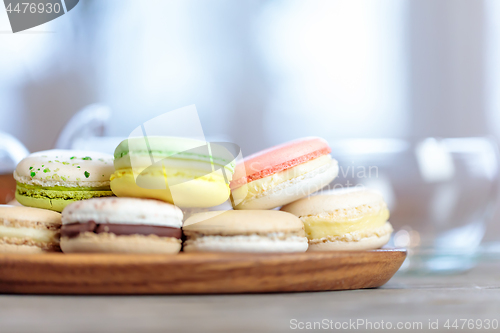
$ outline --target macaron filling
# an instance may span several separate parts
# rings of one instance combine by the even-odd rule
[[[59,244],[59,228],[54,226],[54,230],[50,229],[39,229],[24,227],[9,227],[4,225],[0,225],[0,238],[9,243],[9,239],[12,244],[16,244],[20,241],[22,242],[26,241],[30,242],[30,240],[33,244],[41,247],[47,243]]]
[[[194,170],[185,170],[162,168],[150,168],[145,172],[140,169],[136,169],[129,168],[127,169],[121,169],[114,172],[110,178],[113,181],[118,178],[131,177],[137,182],[136,178],[139,174],[142,177],[146,176],[156,180],[152,181],[152,189],[157,189],[158,185],[154,186],[156,184],[165,185],[165,178],[168,182],[169,177],[172,181],[168,183],[171,186],[181,183],[193,180],[207,181],[220,183],[226,185],[225,181],[222,175],[214,172],[207,174],[202,172],[198,172]]]
[[[382,226],[372,229],[368,229],[357,231],[352,232],[340,235],[331,235],[321,238],[313,239],[309,239],[309,249],[311,250],[313,245],[323,244],[328,243],[336,243],[338,244],[343,243],[343,245],[353,245],[356,243],[362,243],[363,241],[376,240],[380,240],[387,239],[380,246],[386,244],[390,235],[393,231],[392,225],[388,222],[385,222]]]
[[[182,233],[181,229],[177,228],[162,226],[139,224],[141,225],[106,223],[97,223],[93,221],[90,221],[85,223],[72,223],[63,225],[61,229],[61,237],[75,238],[82,234],[87,232],[96,234],[107,233],[111,233],[118,236],[125,235],[155,235],[159,237],[169,237],[179,239],[182,237]]]
[[[307,250],[308,244],[307,238],[303,236],[301,232],[291,233],[275,232],[277,233],[240,235],[204,235],[198,234],[197,236],[191,235],[184,243],[184,250],[188,252],[193,251],[223,251],[246,252],[302,252]]]
[[[377,212],[352,218],[333,218],[327,214],[321,215],[300,217],[304,224],[306,234],[309,239],[319,239],[327,237],[335,237],[354,232],[364,232],[382,227],[387,221],[389,217],[389,212],[387,208],[383,208]]]
[[[101,187],[97,188],[85,187],[77,188],[79,187],[70,187],[68,188],[60,186],[52,187],[46,187],[34,185],[30,185],[22,184],[18,182],[16,188],[16,193],[21,196],[25,196],[31,198],[46,198],[51,199],[74,200],[82,200],[97,197],[101,197],[112,196],[113,194],[109,187]]]

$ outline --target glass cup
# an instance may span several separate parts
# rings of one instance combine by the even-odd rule
[[[407,140],[397,139],[356,139],[331,141],[332,156],[339,161],[339,176],[329,185],[329,189],[355,186],[375,189],[383,193],[391,212],[390,221],[395,230],[388,246],[408,248],[409,255],[401,270],[416,273],[462,271],[473,267],[478,252],[478,248],[485,233],[487,223],[491,218],[498,198],[499,156],[497,145],[493,139],[482,137],[474,138],[424,138]]]

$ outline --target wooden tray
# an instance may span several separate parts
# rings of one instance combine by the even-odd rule
[[[35,255],[0,254],[0,293],[36,294],[199,294],[232,293],[297,292],[356,289],[379,287],[387,282],[400,267],[406,256],[406,250],[383,249],[379,250],[358,252],[318,252],[287,254],[229,254],[217,253],[165,255],[76,254],[63,254],[59,253]]]

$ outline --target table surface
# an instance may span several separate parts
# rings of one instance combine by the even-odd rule
[[[495,319],[500,321],[500,261],[491,261],[479,265],[466,273],[451,275],[419,276],[398,274],[382,288],[376,289],[329,292],[274,294],[200,296],[56,296],[0,295],[0,332],[137,332],[281,332],[313,322],[319,322],[324,325],[348,325],[349,321],[361,324],[354,331],[371,331],[369,325],[404,325],[423,325],[418,331],[451,331],[443,327],[448,319],[452,325],[455,318],[460,328],[463,322],[459,319]],[[434,324],[438,321],[438,330],[429,330],[429,320]],[[489,329],[481,331],[500,331]]]

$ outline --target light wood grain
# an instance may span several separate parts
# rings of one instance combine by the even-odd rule
[[[217,253],[165,255],[73,254],[11,255],[6,254],[0,255],[0,293],[59,294],[192,294],[284,292],[340,290],[378,287],[386,283],[396,272],[406,257],[405,250],[376,250],[357,252],[328,252],[284,254],[229,254]]]

